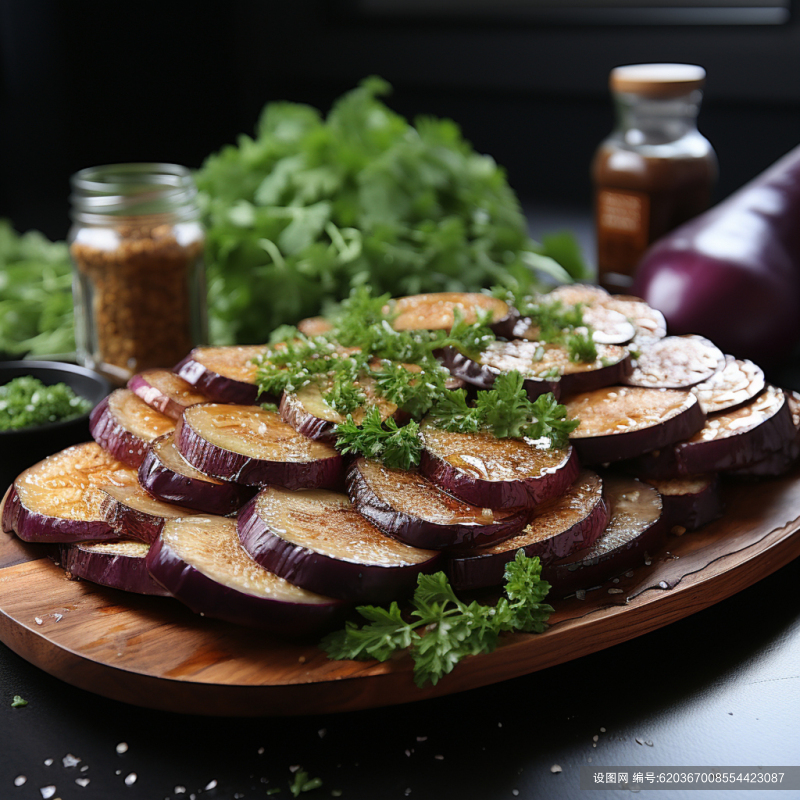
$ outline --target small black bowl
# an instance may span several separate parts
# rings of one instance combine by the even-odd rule
[[[51,454],[71,445],[91,440],[89,429],[89,412],[71,419],[12,431],[0,431],[0,498],[8,486],[21,472]],[[30,376],[40,379],[46,386],[64,382],[78,395],[84,397],[94,406],[110,392],[111,388],[107,381],[97,373],[85,368],[65,363],[38,361],[0,361],[0,386],[20,376]]]

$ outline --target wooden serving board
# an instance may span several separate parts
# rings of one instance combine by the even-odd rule
[[[32,664],[69,683],[104,696],[147,707],[190,713],[245,716],[326,713],[403,703],[466,690],[544,669],[647,633],[721,601],[760,580],[800,555],[800,469],[781,479],[755,484],[732,484],[726,488],[728,507],[725,517],[697,532],[669,538],[660,552],[652,553],[652,564],[639,566],[631,575],[587,593],[585,598],[556,601],[550,629],[542,635],[507,635],[494,653],[467,658],[437,685],[419,689],[413,684],[409,657],[385,663],[332,661],[312,644],[300,645],[272,639],[259,632],[199,617],[171,599],[142,597],[66,579],[63,570],[46,557],[45,550],[0,533],[0,640]]]

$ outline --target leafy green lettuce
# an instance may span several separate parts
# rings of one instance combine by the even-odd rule
[[[310,106],[283,102],[266,105],[254,138],[245,136],[208,158],[196,177],[208,232],[209,292],[213,341],[220,343],[264,341],[272,328],[318,313],[324,306],[348,296],[352,288],[369,283],[375,294],[405,295],[428,291],[471,290],[503,283],[523,292],[534,287],[541,271],[562,280],[585,275],[584,266],[568,240],[552,238],[554,258],[528,236],[525,218],[501,168],[490,157],[477,154],[452,121],[422,117],[413,126],[378,99],[390,91],[388,83],[372,76],[337,101],[325,119]]]

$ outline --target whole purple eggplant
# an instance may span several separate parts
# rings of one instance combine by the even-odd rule
[[[657,241],[647,252],[638,266],[633,291],[665,315],[671,334],[697,333],[707,335],[722,349],[741,358],[750,358],[765,366],[775,365],[788,356],[800,338],[800,150],[798,146],[770,168],[720,204]]]

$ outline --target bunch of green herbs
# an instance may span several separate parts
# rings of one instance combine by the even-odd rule
[[[529,291],[542,287],[541,275],[563,282],[588,276],[579,251],[569,234],[555,234],[540,244],[531,240],[517,199],[501,168],[489,157],[477,154],[452,121],[422,116],[412,125],[379,100],[391,90],[387,82],[372,76],[337,101],[325,119],[311,106],[282,102],[269,103],[263,111],[254,137],[240,136],[236,146],[228,146],[208,158],[196,175],[206,227],[212,338],[218,344],[262,341],[266,331],[317,313],[329,303],[346,298],[354,287],[366,285],[395,296],[431,291],[472,291],[498,283]]]
[[[420,576],[411,604],[413,610],[405,616],[395,601],[388,609],[371,606],[360,606],[356,610],[368,623],[361,627],[349,620],[344,629],[328,635],[320,643],[331,659],[376,660],[383,662],[406,650],[414,660],[414,680],[419,687],[429,682],[435,685],[443,676],[451,672],[460,660],[469,655],[492,652],[496,647],[501,633],[513,631],[542,633],[554,608],[543,602],[551,588],[548,582],[541,580],[541,565],[538,557],[529,557],[520,549],[504,569],[505,595],[493,606],[473,601],[467,604],[457,597],[443,572]]]
[[[67,245],[62,242],[51,242],[39,232],[31,231],[19,236],[8,220],[0,219],[0,352],[12,357],[67,357],[75,351],[73,327],[72,273]]]

